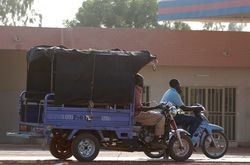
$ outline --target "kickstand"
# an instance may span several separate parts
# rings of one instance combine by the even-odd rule
[[[164,160],[168,160],[169,158],[169,153],[168,149],[164,149],[164,153],[163,158]]]

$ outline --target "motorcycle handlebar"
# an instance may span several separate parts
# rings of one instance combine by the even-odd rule
[[[178,110],[177,109],[172,103],[168,102],[169,103],[162,103],[161,105],[161,109],[165,112],[169,113],[173,116],[175,116],[177,114]]]
[[[171,113],[172,116],[174,116],[178,113],[179,109],[178,109],[170,102],[166,103],[163,103],[159,105],[159,108],[163,110],[164,112]],[[194,106],[190,106],[193,108],[193,112],[195,116],[200,116],[201,112],[204,112],[205,110],[204,106],[200,104],[196,103]]]

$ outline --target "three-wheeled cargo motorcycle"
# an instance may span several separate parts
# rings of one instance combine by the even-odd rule
[[[142,67],[156,59],[156,58],[147,51],[138,51],[104,50],[84,50],[68,49],[60,47],[44,46],[37,46],[27,51],[27,83],[26,90],[20,94],[19,123],[19,132],[11,133],[6,133],[10,136],[16,136],[26,138],[43,138],[47,140],[51,154],[58,159],[65,160],[69,158],[73,155],[78,161],[91,161],[95,159],[101,149],[133,152],[134,151],[142,151],[148,156],[152,158],[170,157],[177,161],[185,161],[190,157],[193,151],[193,145],[188,133],[182,129],[178,129],[173,119],[174,110],[169,103],[164,105],[155,113],[162,113],[166,118],[164,141],[161,147],[155,147],[151,145],[154,135],[153,131],[154,127],[137,125],[134,120],[134,77],[139,72]]]

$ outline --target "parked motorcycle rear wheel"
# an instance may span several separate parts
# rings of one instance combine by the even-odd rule
[[[202,143],[202,150],[205,155],[209,158],[213,159],[217,159],[223,157],[227,151],[228,147],[228,140],[224,133],[222,132],[214,132],[211,134],[207,134],[204,138],[203,142]],[[212,135],[216,144],[214,144],[211,138]]]
[[[186,160],[192,155],[193,151],[193,145],[190,137],[186,134],[182,134],[181,137],[182,142],[183,144],[183,148],[182,148],[180,143],[177,137],[175,136],[172,137],[169,142],[169,154],[172,159],[176,161],[184,161]]]

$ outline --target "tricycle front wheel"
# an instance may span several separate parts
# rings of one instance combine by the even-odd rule
[[[73,140],[72,147],[72,151],[75,158],[79,161],[91,161],[95,159],[99,153],[100,147],[100,145],[97,138],[93,135],[89,133],[84,133],[79,135]]]

